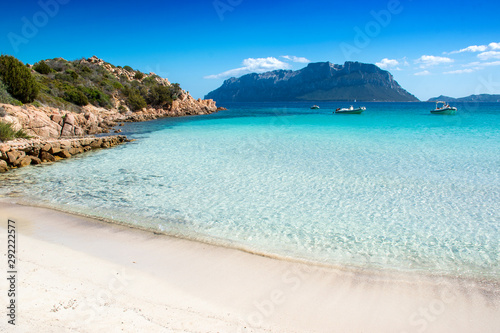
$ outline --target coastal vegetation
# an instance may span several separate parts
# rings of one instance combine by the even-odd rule
[[[172,104],[183,92],[178,84],[171,84],[166,80],[152,73],[148,74],[133,69],[129,66],[114,66],[95,57],[70,61],[60,58],[42,60],[32,65],[25,65],[15,57],[4,55],[0,56],[0,103],[19,105],[26,103],[37,103],[34,105],[45,105],[79,113],[82,107],[90,104],[107,109],[118,109],[122,112],[127,110],[136,111],[141,110],[149,106],[168,109]]]
[[[30,138],[22,129],[17,131],[12,128],[12,124],[3,122],[0,121],[0,141],[4,142],[10,140],[17,138]]]
[[[34,76],[32,75],[30,70],[21,62],[13,56],[1,55],[0,58],[0,78],[5,86],[4,88],[11,97],[18,100],[23,103],[28,103],[33,102],[38,95],[39,91],[39,85]]]

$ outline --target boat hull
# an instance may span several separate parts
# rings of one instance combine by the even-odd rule
[[[333,113],[342,114],[361,114],[364,110],[365,112],[365,108],[359,108],[355,109],[351,109],[341,110],[337,110]]]
[[[454,115],[457,111],[457,109],[455,108],[448,108],[446,109],[440,109],[430,110],[431,114],[451,115]]]

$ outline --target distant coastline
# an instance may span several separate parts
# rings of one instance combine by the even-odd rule
[[[489,102],[491,103],[500,102],[500,94],[480,94],[478,95],[474,94],[465,97],[457,98],[441,95],[437,97],[431,98],[426,101],[431,102],[442,101],[449,102],[480,102],[478,103],[485,102]]]

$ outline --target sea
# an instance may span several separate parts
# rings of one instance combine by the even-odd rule
[[[233,103],[221,104],[229,110],[208,115],[161,119],[147,122],[124,124],[122,132],[135,141],[118,147],[85,153],[57,163],[25,167],[0,175],[0,196],[5,200],[15,200],[101,218],[166,234],[278,258],[353,269],[413,272],[500,280],[500,103],[481,103],[457,104],[457,115],[436,115],[430,113],[434,103],[353,103],[367,108],[361,115],[333,114],[336,108],[351,105],[343,102],[298,102],[294,103]],[[321,109],[311,110],[312,103],[319,105]]]

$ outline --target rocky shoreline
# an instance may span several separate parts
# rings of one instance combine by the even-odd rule
[[[122,135],[115,136],[71,138],[65,139],[45,139],[15,140],[0,144],[0,173],[8,172],[11,169],[51,162],[56,162],[87,151],[95,149],[108,148],[127,142],[133,141]]]
[[[31,105],[19,106],[0,103],[0,121],[12,124],[15,131],[21,129],[27,134],[34,137],[47,138],[82,137],[81,136],[105,133],[109,133],[118,123],[127,122],[139,122],[153,120],[158,118],[208,114],[216,112],[222,109],[215,106],[215,102],[208,100],[195,100],[190,96],[186,96],[184,100],[178,101],[174,101],[170,109],[158,109],[150,108],[135,112],[130,112],[123,114],[115,110],[109,110],[90,105],[83,107],[81,113],[77,113],[48,106],[36,107]]]
[[[152,85],[156,87],[179,87],[153,73],[148,74],[111,65],[94,56],[90,58],[79,60],[76,65],[61,58],[49,60],[56,63],[60,62],[72,69],[63,73],[60,68],[45,75],[35,72],[33,65],[28,65],[34,75],[38,75],[39,79],[46,85],[46,89],[58,90],[63,82],[67,87],[69,83],[60,78],[78,68],[84,68],[88,70],[79,73],[87,76],[89,71],[96,77],[88,76],[88,80],[92,79],[94,84],[103,83],[104,78],[120,87],[107,95],[110,100],[106,107],[100,107],[100,103],[91,103],[81,106],[71,104],[70,110],[57,104],[45,102],[43,98],[30,104],[18,105],[0,103],[0,122],[9,124],[13,131],[21,130],[32,139],[0,142],[0,172],[5,172],[11,169],[46,162],[54,162],[93,149],[110,147],[129,141],[125,136],[113,136],[97,138],[92,135],[114,132],[121,133],[120,129],[115,128],[118,124],[123,125],[124,122],[141,122],[160,118],[211,114],[225,108],[218,108],[213,100],[194,99],[187,91],[177,89],[174,98],[168,103],[151,103],[141,109],[132,110],[123,84],[130,90],[142,88],[147,89]],[[45,98],[63,101],[58,94],[45,94]],[[87,82],[85,87],[98,87]],[[74,73],[73,81],[79,78],[78,74]],[[84,83],[80,78],[80,86]]]
[[[180,101],[174,101],[170,109],[159,109],[149,108],[138,112],[122,114],[116,110],[109,110],[90,105],[83,107],[81,114],[48,106],[36,107],[31,105],[19,106],[0,103],[0,121],[12,124],[14,130],[22,130],[33,139],[19,139],[0,143],[0,174],[12,169],[47,162],[54,162],[92,149],[113,147],[119,144],[131,141],[122,135],[96,138],[92,135],[112,132],[118,133],[122,131],[113,127],[126,122],[139,122],[153,120],[158,118],[208,114],[219,111],[212,100],[194,100],[190,95],[184,95]]]

